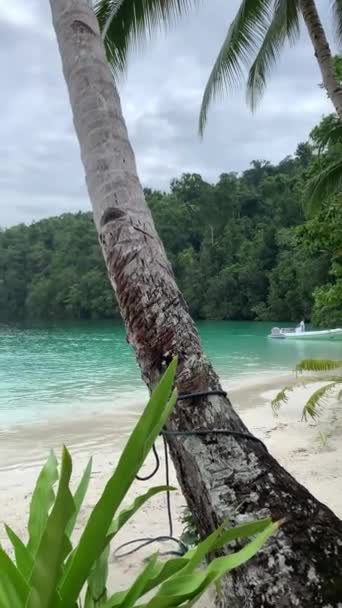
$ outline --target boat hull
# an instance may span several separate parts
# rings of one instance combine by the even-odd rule
[[[293,332],[280,332],[274,335],[270,334],[269,337],[273,339],[278,339],[301,340],[325,340],[342,339],[342,328],[337,329],[317,331]]]

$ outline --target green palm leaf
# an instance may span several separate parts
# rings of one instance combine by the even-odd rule
[[[326,128],[322,129],[317,128],[313,130],[312,134],[312,138],[314,143],[318,147],[318,151],[321,152],[327,148],[332,146],[337,145],[342,143],[342,122],[339,117],[334,115],[329,115],[326,119],[329,123]]]
[[[324,399],[337,385],[337,382],[332,382],[320,388],[313,393],[308,400],[303,409],[302,419],[306,420],[307,422],[309,417],[315,420],[318,418],[319,414],[318,410]]]
[[[331,195],[342,190],[342,159],[340,158],[337,160],[332,162],[315,176],[308,181],[305,194],[306,203],[305,203],[309,213],[312,214],[321,208],[322,202],[328,198]]]
[[[300,31],[299,24],[299,11],[298,0],[276,0],[272,20],[264,37],[262,44],[254,62],[249,72],[247,84],[247,99],[253,111],[265,90],[267,77],[278,58],[287,38],[292,44],[298,39]]]
[[[275,414],[277,414],[282,404],[288,402],[288,393],[296,387],[315,382],[325,382],[326,384],[315,391],[307,401],[303,409],[302,416],[302,420],[307,421],[309,417],[316,421],[319,415],[319,408],[329,393],[335,389],[338,385],[342,383],[342,375],[321,375],[303,378],[302,376],[299,381],[294,382],[292,386],[288,386],[281,390],[271,402],[272,408]],[[342,369],[342,360],[316,359],[305,359],[296,365],[295,372],[301,374],[304,372],[310,372],[319,373]],[[341,390],[336,398],[340,399],[342,392]]]
[[[288,386],[284,387],[281,391],[279,391],[275,398],[271,401],[271,405],[274,415],[277,416],[280,409],[280,408],[283,404],[288,402],[288,393],[294,390],[294,385],[292,386]]]
[[[231,88],[235,83],[240,81],[243,71],[243,67],[250,64],[251,54],[256,52],[263,41],[268,29],[271,17],[272,0],[243,0],[236,16],[231,24],[218,56],[212,70],[203,95],[199,121],[199,130],[202,135],[207,119],[208,108],[211,102],[221,90]]]
[[[179,17],[187,13],[190,9],[198,4],[198,0],[121,0],[97,0],[94,9],[100,25],[101,31],[105,31],[104,41],[107,57],[115,76],[126,71],[128,53],[131,47],[151,36],[152,30],[159,27],[168,27]]]
[[[342,360],[318,359],[305,359],[298,363],[295,368],[297,373],[301,373],[305,371],[308,372],[324,372],[338,369],[342,368]]]
[[[332,6],[333,12],[333,21],[335,26],[335,30],[338,42],[342,42],[342,0],[333,0]]]

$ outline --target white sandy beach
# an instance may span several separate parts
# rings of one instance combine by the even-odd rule
[[[140,412],[115,411],[105,415],[95,413],[91,416],[84,413],[79,420],[68,419],[14,428],[0,432],[0,503],[1,521],[9,523],[20,536],[24,536],[30,495],[41,464],[52,447],[58,450],[63,442],[68,446],[74,456],[74,474],[76,482],[90,455],[94,457],[93,473],[85,507],[81,513],[78,530],[82,527],[117,460],[120,449]],[[230,391],[230,398],[250,430],[264,441],[272,454],[302,483],[320,500],[333,509],[338,516],[342,517],[342,419],[338,403],[333,398],[324,409],[318,426],[300,421],[302,407],[311,387],[297,389],[291,394],[288,404],[284,405],[279,416],[274,418],[269,402],[279,388],[283,387],[290,377],[280,376],[272,379],[263,378],[256,384],[249,383]],[[160,495],[150,501],[124,529],[117,538],[116,545],[134,538],[167,534],[168,530],[164,496]],[[157,549],[149,547],[130,557],[119,560],[112,557],[110,576],[110,587],[112,591],[125,588],[141,567],[145,556]],[[181,527],[178,517],[185,502],[179,490],[173,495],[173,508],[176,534],[180,533]],[[129,494],[127,502],[150,486],[152,482],[136,482]],[[162,465],[157,475],[152,481],[153,485],[163,484],[165,471]],[[8,549],[7,539],[3,527],[0,531],[0,542]],[[150,456],[144,467],[144,472],[148,473],[155,464]],[[320,438],[319,431],[326,435],[326,444]],[[177,485],[175,474],[172,470],[172,484]]]

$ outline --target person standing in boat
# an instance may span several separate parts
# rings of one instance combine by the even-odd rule
[[[305,323],[303,319],[298,326],[296,328],[296,333],[301,333],[305,332]]]

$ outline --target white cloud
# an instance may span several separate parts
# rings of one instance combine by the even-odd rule
[[[320,77],[311,46],[305,32],[295,48],[286,50],[270,81],[269,86],[257,112],[253,116],[246,107],[244,92],[240,90],[213,105],[204,141],[200,140],[197,133],[197,123],[202,91],[229,22],[239,4],[239,0],[206,0],[198,11],[182,20],[167,36],[159,34],[142,50],[132,53],[128,75],[120,84],[124,111],[143,183],[150,186],[166,188],[170,179],[187,171],[201,172],[207,179],[215,179],[221,172],[244,170],[253,158],[269,159],[275,162],[294,152],[298,142],[306,139],[311,129],[323,114],[331,109],[324,93],[318,86]],[[89,208],[77,141],[73,130],[71,114],[47,0],[0,0],[0,68],[2,75],[2,93],[0,100],[0,225],[6,225],[72,210]],[[319,5],[327,19],[326,0],[321,0]]]
[[[35,12],[33,3],[27,1],[21,0],[0,0],[0,21],[6,22],[17,27],[32,27],[36,25],[38,21],[36,12]]]

